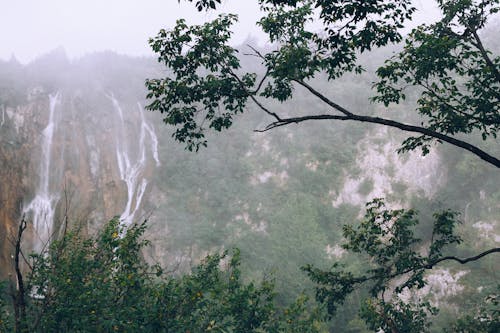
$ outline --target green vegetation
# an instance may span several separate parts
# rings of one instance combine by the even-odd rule
[[[30,262],[31,269],[26,280],[26,294],[18,294],[12,306],[1,301],[0,306],[0,328],[5,332],[225,332],[320,332],[322,326],[320,312],[308,313],[307,298],[300,297],[288,307],[276,308],[273,281],[264,279],[261,283],[245,283],[240,269],[239,251],[235,250],[230,255],[226,252],[208,256],[188,274],[176,276],[165,272],[157,265],[150,266],[139,255],[148,242],[142,239],[146,223],[123,230],[119,225],[118,219],[114,219],[103,226],[102,230],[94,237],[84,237],[77,231],[69,232],[60,239],[52,243],[48,253],[32,256]]]
[[[498,255],[484,250],[497,247],[495,223],[500,215],[500,178],[495,164],[476,157],[500,156],[500,148],[495,138],[498,128],[498,86],[494,77],[499,65],[497,31],[484,31],[486,20],[498,7],[498,1],[442,1],[442,8],[451,14],[436,25],[421,26],[408,36],[408,44],[376,50],[378,46],[405,39],[392,29],[413,10],[402,1],[338,1],[268,1],[263,1],[265,18],[261,22],[277,43],[264,49],[226,46],[234,16],[224,16],[204,26],[190,27],[182,20],[174,31],[162,31],[151,43],[160,52],[160,62],[170,67],[168,78],[148,81],[152,108],[163,112],[166,122],[178,128],[159,132],[161,169],[153,171],[143,212],[152,212],[148,229],[138,225],[124,233],[115,220],[101,226],[100,211],[77,222],[85,232],[71,231],[53,243],[48,253],[30,258],[25,284],[26,312],[16,331],[78,331],[225,332],[322,332],[417,331],[498,332]],[[125,110],[137,110],[137,101],[143,102],[143,78],[165,76],[165,68],[156,69],[150,59],[136,59],[105,53],[86,57],[70,64],[57,54],[43,57],[29,66],[0,62],[0,108],[7,110],[0,141],[9,146],[17,130],[8,116],[28,100],[26,90],[40,86],[44,95],[60,88],[69,101],[63,107],[72,118],[90,138],[98,132],[106,133],[104,120],[112,111],[105,94],[113,91]],[[429,168],[440,175],[409,170],[405,179],[390,179],[391,192],[384,202],[372,200],[362,221],[357,201],[338,200],[348,179],[360,179],[352,193],[362,200],[379,185],[377,170],[362,158],[371,154],[371,147],[382,160],[386,157],[385,145],[404,141],[402,152],[419,147],[438,153],[439,167]],[[0,332],[16,330],[16,281],[4,284],[0,301]],[[307,19],[324,9],[324,22],[348,15],[357,25],[322,35],[308,30]],[[367,123],[383,124],[402,129],[410,122],[418,137],[409,139],[389,130],[379,135]],[[442,282],[458,292],[442,293],[429,279],[443,273],[452,277]],[[472,27],[491,49],[483,55],[473,33],[461,29],[461,20]],[[171,135],[187,144],[188,149],[200,151],[191,155],[169,141]],[[413,184],[430,182],[433,194],[425,194]],[[476,154],[461,154],[465,142],[481,150]],[[395,178],[400,170],[391,164],[383,166],[386,174]],[[375,103],[371,103],[368,95],[372,81],[377,81]],[[201,9],[216,6],[219,1],[194,1]],[[484,20],[468,23],[461,18],[484,13]],[[95,236],[85,236],[87,225],[100,230]],[[191,45],[190,52],[177,52],[179,45]],[[316,295],[325,314],[310,300]],[[162,261],[162,267],[149,265],[150,259]],[[378,20],[385,12],[396,20]],[[252,129],[266,130],[279,127],[265,133],[252,133]],[[393,51],[402,51],[382,65]],[[452,145],[429,146],[441,140]],[[480,79],[489,84],[482,94]],[[425,53],[434,47],[441,53]],[[223,252],[236,247],[242,252]],[[393,205],[415,209],[392,209]],[[480,260],[468,260],[484,253]],[[407,154],[403,161],[416,159]]]
[[[406,152],[421,148],[424,156],[429,153],[431,144],[445,142],[469,152],[496,168],[500,167],[500,160],[493,155],[497,150],[495,144],[489,153],[487,144],[474,143],[476,134],[484,140],[495,138],[500,127],[500,57],[486,49],[480,35],[491,17],[500,10],[499,1],[437,1],[443,17],[435,24],[417,26],[405,39],[399,32],[415,11],[410,1],[368,1],[262,0],[260,4],[264,16],[257,22],[273,44],[271,50],[262,50],[249,46],[253,56],[261,61],[260,72],[245,72],[239,51],[228,44],[232,25],[238,18],[233,14],[222,14],[214,21],[198,26],[188,26],[185,20],[179,20],[171,31],[162,30],[149,42],[159,59],[170,71],[167,77],[145,81],[152,101],[147,108],[164,114],[164,122],[176,128],[173,137],[191,151],[207,145],[206,133],[210,130],[221,131],[230,128],[249,103],[271,119],[262,131],[312,120],[357,122],[377,124],[398,129],[418,135],[404,139],[399,152]],[[344,227],[344,235],[347,239],[344,249],[357,253],[366,252],[378,266],[358,275],[349,268],[339,270],[339,263],[325,271],[308,265],[305,269],[317,285],[317,299],[326,304],[331,316],[359,284],[375,280],[371,293],[360,312],[370,329],[397,332],[423,332],[432,329],[427,317],[438,312],[428,300],[404,302],[399,295],[405,288],[415,292],[426,285],[425,273],[437,264],[450,260],[464,265],[500,251],[497,246],[468,258],[444,255],[443,249],[462,240],[454,234],[458,214],[448,211],[436,214],[431,234],[419,231],[430,238],[427,257],[420,255],[422,245],[413,230],[418,224],[414,211],[394,210],[379,211],[382,202],[377,200],[369,204],[366,218],[359,228]],[[361,53],[403,41],[403,49],[376,70],[375,96],[370,99],[387,107],[400,103],[415,113],[389,118],[358,112],[355,107],[346,107],[316,86],[322,80],[334,83],[347,75],[363,73],[366,69],[359,59]],[[270,103],[300,100],[305,92],[323,102],[322,108],[308,107],[292,114]],[[196,1],[197,10],[214,9],[220,1]],[[322,33],[311,31],[307,23],[311,21],[322,22]],[[403,277],[406,281],[396,286],[393,279]],[[456,134],[474,134],[468,140]],[[421,125],[412,125],[408,120],[416,121]],[[389,288],[394,296],[385,295]]]
[[[257,23],[276,46],[275,50],[263,53],[250,46],[254,56],[260,58],[263,74],[242,72],[241,63],[237,50],[228,44],[231,34],[230,28],[238,18],[231,14],[223,15],[211,22],[197,26],[188,26],[182,18],[172,31],[161,30],[158,36],[150,40],[151,47],[159,56],[158,60],[173,72],[165,78],[147,80],[148,96],[152,101],[148,108],[165,114],[164,122],[176,126],[175,139],[186,144],[187,149],[196,150],[206,145],[205,132],[207,128],[219,131],[232,127],[234,117],[243,112],[248,102],[253,101],[261,111],[269,115],[272,121],[264,130],[312,120],[354,121],[384,125],[420,135],[406,139],[402,144],[401,151],[409,151],[421,146],[424,154],[428,153],[430,142],[445,142],[469,151],[494,166],[500,167],[500,160],[479,148],[452,135],[459,133],[470,133],[477,129],[485,141],[490,136],[495,137],[499,127],[498,90],[500,82],[499,57],[491,58],[491,52],[486,50],[479,35],[491,16],[499,11],[499,0],[480,1],[438,0],[443,19],[431,25],[421,25],[406,37],[404,49],[376,70],[378,80],[374,86],[378,94],[371,99],[386,106],[406,100],[408,90],[412,95],[419,88],[415,112],[425,117],[420,126],[408,124],[387,118],[366,115],[342,106],[311,84],[311,79],[324,75],[327,81],[333,81],[349,73],[361,74],[365,69],[358,61],[359,54],[404,40],[399,31],[410,18],[415,10],[410,0],[400,0],[389,2],[297,0],[289,1],[264,0],[259,2],[264,16]],[[283,115],[265,106],[262,99],[272,99],[281,102],[291,99],[298,88],[304,89],[325,103],[334,114],[317,113],[313,110],[296,116]],[[323,33],[312,31],[306,24],[312,21],[321,22]],[[198,9],[215,7],[215,1],[198,1]],[[345,22],[341,27],[336,22]]]

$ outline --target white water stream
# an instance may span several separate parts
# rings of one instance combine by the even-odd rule
[[[55,109],[60,100],[59,92],[54,95],[49,95],[49,103],[50,111],[48,123],[42,133],[41,153],[39,181],[39,185],[35,197],[24,209],[25,214],[32,214],[35,236],[34,250],[38,252],[42,251],[49,243],[53,230],[55,207],[58,197],[57,193],[51,193],[49,183],[51,167],[51,158],[53,138],[56,125],[54,118]]]
[[[113,95],[109,95],[115,110],[118,114],[119,118],[119,126],[117,135],[116,154],[118,167],[121,179],[125,182],[127,189],[127,202],[125,208],[120,217],[120,221],[123,226],[127,227],[133,222],[135,215],[139,209],[148,182],[144,176],[147,162],[146,157],[146,137],[148,134],[150,142],[152,155],[158,167],[160,164],[158,153],[158,141],[153,128],[146,122],[143,109],[138,102],[138,107],[141,121],[139,129],[139,137],[137,149],[135,155],[131,147],[134,141],[134,136],[127,132],[126,124],[121,106]]]

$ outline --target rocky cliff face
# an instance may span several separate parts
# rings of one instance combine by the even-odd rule
[[[141,105],[136,102],[122,102],[107,91],[98,89],[85,91],[61,88],[56,92],[48,92],[44,86],[30,92],[26,102],[16,106],[5,108],[1,129],[0,146],[0,229],[0,279],[5,278],[12,270],[13,241],[19,222],[24,215],[28,222],[28,228],[23,242],[26,252],[42,250],[48,242],[59,234],[64,220],[82,224],[90,232],[103,222],[117,215],[126,223],[130,223],[141,211],[145,192],[149,190],[147,183],[158,163],[157,140],[152,126],[148,121]]]
[[[4,279],[12,267],[13,241],[17,231],[17,226],[22,216],[23,201],[30,188],[30,175],[34,173],[30,172],[31,156],[35,150],[35,146],[32,140],[42,119],[39,112],[45,108],[45,103],[35,100],[27,104],[15,108],[2,106],[2,114],[0,142],[0,253],[0,278]]]

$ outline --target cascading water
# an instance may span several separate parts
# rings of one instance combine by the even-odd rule
[[[153,127],[146,122],[144,115],[144,110],[140,103],[138,103],[139,112],[141,116],[141,128],[142,128],[146,131],[147,131],[151,139],[151,150],[156,163],[157,168],[160,164],[158,152],[158,140]]]
[[[135,160],[131,146],[131,142],[130,138],[134,137],[128,133],[124,119],[123,111],[119,103],[113,95],[109,95],[115,110],[118,114],[119,122],[116,150],[117,161],[120,177],[125,182],[127,189],[127,202],[124,210],[120,217],[120,221],[123,226],[128,227],[133,221],[135,215],[139,209],[145,191],[148,183],[146,179],[143,175],[146,167],[146,134],[148,134],[151,142],[151,151],[157,166],[160,165],[157,146],[158,142],[154,129],[146,122],[144,115],[144,111],[140,104],[138,104],[141,121],[139,131],[139,140]]]
[[[33,223],[35,234],[35,239],[34,250],[38,252],[42,251],[49,242],[53,231],[53,226],[55,210],[55,205],[59,195],[50,192],[50,188],[49,184],[51,167],[51,158],[53,138],[56,125],[54,118],[55,109],[60,99],[60,93],[58,92],[54,95],[49,95],[49,105],[50,111],[48,123],[42,133],[43,136],[41,150],[40,175],[40,182],[34,199],[23,210],[25,214],[32,214]]]

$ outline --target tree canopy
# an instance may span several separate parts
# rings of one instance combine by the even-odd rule
[[[436,23],[419,25],[408,36],[403,36],[401,30],[416,11],[410,0],[382,1],[323,1],[319,0],[289,1],[259,0],[263,16],[257,23],[267,35],[273,46],[271,51],[263,53],[250,45],[251,55],[261,59],[262,68],[259,73],[247,72],[242,68],[240,51],[229,45],[232,25],[238,20],[234,14],[221,14],[217,19],[202,25],[189,26],[182,18],[171,31],[161,30],[158,35],[150,40],[151,47],[159,55],[158,60],[171,70],[166,78],[148,79],[146,83],[151,101],[148,108],[163,113],[165,123],[176,126],[175,139],[185,143],[188,150],[196,150],[207,144],[205,134],[208,129],[219,131],[229,128],[237,115],[243,112],[250,101],[271,117],[268,126],[257,130],[265,131],[273,128],[311,120],[332,120],[366,122],[397,128],[415,134],[403,142],[400,150],[405,151],[420,147],[425,155],[433,142],[445,142],[469,151],[494,166],[500,167],[500,160],[483,149],[464,140],[456,134],[479,133],[483,139],[496,138],[500,122],[500,57],[487,49],[481,39],[481,32],[493,15],[499,11],[499,0],[481,1],[437,1],[443,17]],[[372,101],[389,107],[406,99],[408,94],[417,94],[415,112],[421,116],[420,124],[411,124],[392,119],[355,112],[348,106],[343,106],[311,84],[311,78],[325,76],[326,81],[333,81],[349,73],[361,73],[366,70],[359,62],[359,56],[374,49],[403,42],[403,50],[389,59],[377,70]],[[304,88],[325,103],[326,110],[304,110],[302,114],[292,117],[278,113],[266,106],[266,100],[273,99],[281,102],[294,98],[294,89]],[[218,1],[196,1],[199,10],[216,8]],[[322,29],[315,32],[308,22],[320,22]]]
[[[478,134],[483,140],[495,141],[500,125],[500,56],[486,47],[482,37],[483,30],[500,9],[499,0],[436,0],[442,15],[436,23],[420,25],[404,36],[402,30],[411,19],[416,9],[410,0],[381,1],[297,0],[259,0],[263,16],[257,23],[266,34],[272,46],[263,50],[248,44],[249,53],[243,53],[229,44],[236,15],[222,14],[212,21],[201,25],[189,26],[182,18],[171,31],[163,30],[149,42],[159,61],[169,69],[167,77],[146,80],[150,110],[164,113],[164,122],[176,128],[173,137],[195,151],[207,144],[206,133],[211,130],[220,131],[230,128],[238,115],[247,111],[250,104],[269,116],[269,123],[256,131],[266,131],[279,127],[313,120],[352,121],[382,125],[406,131],[412,135],[403,141],[399,151],[404,152],[421,148],[424,155],[428,153],[432,144],[445,142],[473,154],[494,167],[500,168],[500,160],[485,149],[467,140]],[[343,248],[367,258],[366,270],[358,274],[345,270],[340,262],[327,271],[309,265],[303,268],[317,285],[316,295],[332,315],[358,284],[370,284],[370,295],[362,306],[361,315],[371,329],[389,332],[423,332],[429,330],[428,316],[438,310],[427,301],[403,302],[399,294],[406,289],[420,289],[425,285],[424,272],[447,260],[463,264],[500,252],[497,247],[468,258],[460,258],[447,254],[447,250],[460,243],[462,239],[456,235],[457,213],[446,210],[435,214],[431,241],[423,241],[415,236],[415,226],[419,223],[416,211],[386,209],[382,200],[377,199],[367,204],[367,212],[359,227],[345,226],[343,234],[345,241]],[[359,75],[368,70],[359,60],[362,54],[397,43],[399,51],[374,71],[373,95],[370,101],[390,109],[408,99],[414,99],[413,114],[403,119],[415,119],[414,123],[364,112],[342,104],[316,85],[319,79],[329,84],[349,74]],[[300,110],[300,114],[291,116],[272,107],[270,101],[283,102],[294,99],[298,89],[308,92],[325,104],[321,109]],[[485,306],[478,316],[463,317],[453,329],[459,331],[476,326],[482,331],[494,331],[498,328],[497,311]],[[244,55],[259,58],[262,68],[258,71],[247,71],[242,64]],[[219,0],[190,1],[201,11],[218,8]],[[488,303],[498,305],[497,296],[490,296]],[[322,25],[319,31],[310,22]]]

